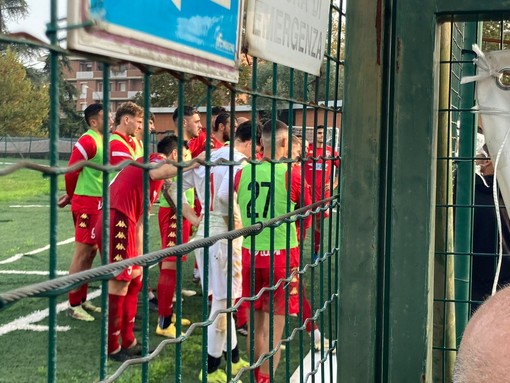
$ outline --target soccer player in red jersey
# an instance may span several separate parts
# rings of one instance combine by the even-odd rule
[[[120,105],[115,115],[115,124],[116,128],[110,137],[110,164],[116,165],[125,160],[137,159],[140,153],[137,153],[137,145],[136,140],[133,136],[137,130],[143,130],[143,109],[136,104],[130,101],[128,101]]]
[[[65,175],[66,190],[67,194],[60,198],[58,207],[63,207],[70,203],[75,227],[75,250],[69,271],[70,274],[90,269],[97,252],[95,225],[100,216],[100,212],[102,201],[102,187],[103,183],[102,172],[87,166]],[[72,151],[68,166],[72,166],[78,162],[88,160],[98,165],[103,165],[103,104],[91,104],[84,111],[85,120],[89,128],[77,141]],[[100,308],[93,305],[87,300],[88,283],[69,291],[69,308],[67,312],[70,317],[85,321],[93,321],[94,317],[88,312],[101,312]]]
[[[296,172],[291,172],[290,185],[288,181],[288,165],[283,163],[273,164],[265,162],[257,165],[248,164],[236,174],[234,187],[237,192],[243,227],[251,225],[253,217],[257,221],[264,221],[291,212],[296,204],[301,204],[301,175]],[[299,248],[296,233],[296,226],[293,221],[290,225],[284,224],[272,229],[266,228],[255,236],[255,254],[251,253],[252,240],[251,236],[243,238],[243,296],[250,297],[251,258],[255,256],[255,295],[264,287],[270,287],[272,272],[274,283],[287,276],[286,268],[288,262],[292,272],[299,266]],[[269,312],[270,293],[265,291],[255,303],[255,320],[252,325],[255,333],[255,360],[274,346],[281,338],[285,324],[285,311],[287,304],[290,315],[299,312],[299,278],[297,274],[288,285],[279,287],[274,293],[274,313]],[[264,157],[278,159],[288,155],[288,126],[277,119],[275,126],[274,156],[271,156],[273,123],[269,120],[262,128],[262,143],[264,147]],[[270,383],[269,361],[265,360],[256,373],[257,383]],[[269,338],[269,314],[273,314],[273,339]],[[280,357],[279,348],[273,357],[273,366],[276,371]],[[290,210],[287,209],[287,195],[290,187]],[[274,165],[275,183],[271,182],[271,172]],[[256,177],[252,180],[252,166],[255,166]],[[285,288],[289,288],[289,301],[286,300]],[[271,247],[271,230],[274,230],[274,240]],[[311,202],[303,195],[305,206]],[[255,201],[252,201],[252,190],[255,190]],[[272,256],[275,269],[270,269]],[[287,237],[290,241],[290,248],[287,250]],[[273,215],[270,207],[275,206]],[[285,185],[285,187],[275,187],[275,185]]]
[[[309,159],[305,166],[305,179],[315,192],[313,202],[317,202],[331,196],[331,190],[336,188],[338,183],[336,178],[331,189],[330,181],[332,166],[339,168],[340,164],[340,160],[326,160],[320,158],[316,161]],[[323,125],[318,125],[315,129],[314,133],[316,137],[316,147],[311,143],[308,148],[307,157],[337,157],[340,155],[330,146],[324,144],[324,132],[325,130]],[[316,257],[319,251],[321,234],[323,223],[322,217],[329,217],[329,209],[315,216],[314,251]],[[324,191],[324,197],[321,195]],[[323,180],[324,175],[324,184],[322,184]]]
[[[138,238],[136,230],[137,224],[143,217],[143,169],[133,166],[128,166],[119,172],[110,184],[111,203],[110,208],[110,263],[117,262],[138,256],[137,245]],[[108,343],[108,353],[110,358],[117,361],[123,361],[140,354],[141,350],[134,335],[134,325],[138,300],[138,294],[142,285],[142,268],[134,266],[120,271],[109,283]],[[165,179],[175,176],[177,172],[177,168],[170,164],[165,164],[149,171],[150,183],[150,202],[151,206],[158,198]],[[174,135],[166,137],[158,143],[158,153],[150,155],[150,163],[166,162],[171,152],[177,148],[177,139]],[[102,220],[99,220],[96,226],[97,240],[101,247]],[[199,165],[192,165],[185,170],[190,169]],[[122,341],[119,345],[119,337]],[[140,158],[139,163],[144,161]]]

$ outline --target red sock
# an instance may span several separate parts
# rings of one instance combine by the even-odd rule
[[[78,289],[69,291],[68,296],[68,298],[70,306],[74,307],[79,306],[82,302],[82,289],[80,286]]]
[[[87,299],[88,288],[88,284],[87,283],[83,285],[82,285],[80,289],[81,293],[81,303],[84,303]]]
[[[137,312],[138,298],[139,291],[141,290],[142,284],[142,275],[139,275],[131,280],[128,289],[127,294],[124,301],[123,308],[123,315],[121,331],[122,345],[123,348],[128,348],[132,345],[135,340],[134,331],[135,317]]]
[[[315,231],[314,240],[314,250],[315,254],[318,254],[320,247],[321,232],[318,230]]]
[[[121,296],[117,295],[109,294],[108,321],[108,352],[109,354],[119,349],[119,339],[121,331],[122,323],[122,315],[123,307],[125,296]]]
[[[248,316],[250,305],[249,301],[245,301],[239,306],[238,310],[237,315],[236,325],[238,328],[244,326],[248,321]],[[237,303],[238,299],[236,302]]]
[[[267,375],[262,374],[260,371],[259,371],[257,379],[257,383],[270,383],[270,377]]]
[[[161,269],[158,284],[157,290],[158,294],[158,312],[159,316],[168,317],[172,315],[173,297],[175,292],[176,284],[176,270],[168,269]]]

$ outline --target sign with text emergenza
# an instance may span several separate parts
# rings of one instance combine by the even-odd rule
[[[325,44],[327,40],[327,32],[329,9],[329,1],[321,0],[248,0],[246,27],[246,34],[249,54],[280,64],[287,66],[318,76],[324,55]]]
[[[242,20],[242,0],[68,0],[68,21],[70,25],[91,22],[95,24],[91,27],[71,29],[68,34],[68,48],[74,50],[157,67],[170,69],[234,82],[238,82],[238,74]]]

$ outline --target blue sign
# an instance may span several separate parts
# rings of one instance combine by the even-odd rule
[[[243,0],[75,0],[68,3],[68,22],[72,25],[94,22],[92,27],[73,28],[69,30],[67,44],[69,49],[85,53],[146,65],[153,67],[170,69],[234,82],[238,82],[239,72]]]
[[[131,0],[127,1],[113,0],[91,0],[90,16],[96,20],[109,23],[170,41],[233,60],[237,49],[237,30],[239,7],[239,0],[218,1],[208,0]]]

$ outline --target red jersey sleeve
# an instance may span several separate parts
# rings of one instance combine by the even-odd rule
[[[309,205],[312,203],[311,188],[306,180],[302,179],[301,174],[301,169],[298,165],[292,168],[291,177],[291,200],[296,204],[296,208],[304,207]],[[302,220],[301,225],[302,229],[306,232],[307,229],[311,227],[312,222],[311,215]],[[301,196],[303,196],[303,204],[301,207]]]
[[[244,169],[239,169],[239,170],[236,174],[234,180],[234,191],[237,192],[238,192],[240,182],[242,171]]]
[[[192,158],[196,157],[205,150],[206,133],[202,130],[199,134],[199,136],[188,141],[188,149],[190,150]]]
[[[91,136],[87,135],[83,135],[76,143],[72,151],[68,164],[69,167],[78,162],[91,159],[95,156],[97,149],[96,144],[94,140]],[[77,182],[81,169],[76,170],[76,171],[65,174],[65,178],[66,192],[71,199],[74,194]]]

